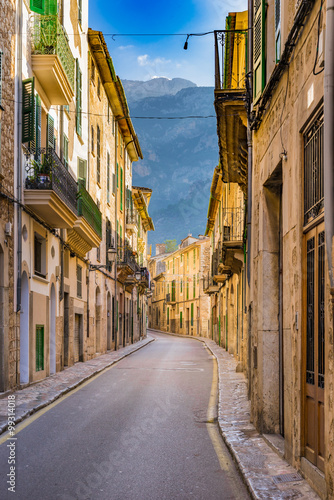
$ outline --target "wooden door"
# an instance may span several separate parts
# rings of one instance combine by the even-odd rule
[[[324,306],[325,284],[325,238],[324,225],[321,224],[306,234],[306,272],[305,276],[306,282],[304,303],[305,307],[304,319],[305,329],[304,333],[305,351],[305,425],[305,457],[323,471],[324,467],[325,446],[324,435],[324,395],[325,373],[325,310]]]

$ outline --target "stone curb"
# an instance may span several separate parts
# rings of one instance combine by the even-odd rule
[[[205,344],[217,361],[218,375],[218,425],[219,431],[236,464],[252,498],[256,500],[291,500],[297,498],[301,500],[321,500],[305,479],[278,484],[274,484],[273,477],[282,474],[297,474],[297,470],[277,454],[267,443],[263,437],[250,422],[249,414],[243,407],[239,412],[234,408],[226,408],[226,399],[233,404],[233,398],[238,399],[243,385],[247,385],[244,374],[236,372],[237,362],[233,357],[211,339],[204,337],[197,337],[167,332],[149,328],[148,331],[197,340]],[[225,373],[221,366],[223,358],[226,364]],[[223,387],[221,375],[226,373]],[[241,393],[241,397],[246,396]]]
[[[58,391],[47,400],[27,410],[15,419],[15,425],[21,422],[33,414],[51,404],[61,397],[70,392],[88,380],[101,373],[108,368],[156,340],[153,338],[148,339],[148,338],[131,345],[133,348],[116,359],[114,359],[103,366],[96,369],[95,371],[93,366],[91,372],[72,384]],[[5,424],[0,424],[0,435],[4,433],[8,427],[7,421]],[[20,393],[20,391],[13,391],[8,394],[15,394]],[[88,361],[98,360],[98,357]],[[34,387],[31,385],[26,388]],[[114,353],[116,351],[112,351],[110,354]],[[33,385],[37,386],[38,382]],[[57,374],[65,372],[57,372]],[[45,382],[45,378],[44,380],[40,382]],[[125,348],[131,346],[126,346]]]

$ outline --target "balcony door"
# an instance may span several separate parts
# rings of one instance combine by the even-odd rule
[[[305,261],[306,265],[304,293],[304,348],[305,355],[304,370],[305,392],[305,457],[320,469],[324,470],[325,443],[324,438],[324,398],[325,376],[325,282],[325,237],[324,224],[320,224],[307,233],[305,239]]]

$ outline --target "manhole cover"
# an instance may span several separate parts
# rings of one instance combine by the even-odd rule
[[[274,483],[277,484],[291,482],[304,480],[300,474],[296,473],[289,473],[287,474],[283,474],[275,476],[272,477]]]

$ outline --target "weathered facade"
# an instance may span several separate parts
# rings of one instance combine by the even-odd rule
[[[86,361],[99,354],[135,341],[146,334],[146,316],[142,321],[141,314],[146,314],[146,291],[149,285],[149,275],[146,268],[147,231],[154,228],[146,210],[149,225],[143,221],[138,224],[145,240],[141,255],[136,258],[129,246],[134,243],[126,232],[126,211],[132,197],[132,162],[143,156],[132,125],[122,85],[116,74],[102,34],[88,29],[88,1],[55,2],[20,2],[16,7],[8,0],[0,13],[6,16],[6,34],[1,29],[0,66],[2,106],[6,100],[5,111],[1,118],[0,255],[0,326],[1,334],[0,357],[0,392],[37,381],[79,361]],[[137,219],[140,211],[134,208]]]

